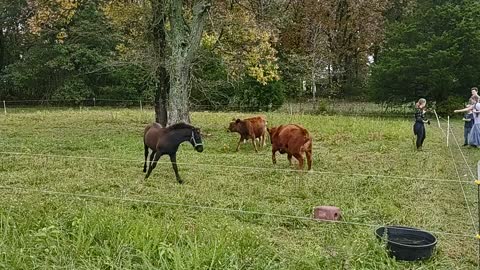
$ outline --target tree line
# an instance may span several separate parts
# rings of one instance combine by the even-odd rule
[[[468,88],[478,85],[479,71],[475,64],[480,62],[480,20],[480,2],[472,0],[221,0],[0,0],[0,99],[70,99],[77,100],[90,98],[140,99],[154,103],[158,122],[164,124],[188,120],[188,108],[191,103],[216,107],[233,105],[255,110],[262,108],[275,109],[286,100],[303,100],[321,97],[370,100],[387,103],[405,103],[423,96],[447,107],[453,103],[456,107],[468,94]]]

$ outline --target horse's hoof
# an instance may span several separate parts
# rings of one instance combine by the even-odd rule
[[[183,180],[179,180],[178,182],[179,184],[183,184],[185,182]]]

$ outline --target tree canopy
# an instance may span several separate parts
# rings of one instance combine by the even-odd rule
[[[423,97],[437,101],[444,101],[451,97],[467,97],[470,93],[469,89],[479,84],[480,72],[476,66],[480,59],[480,22],[476,19],[480,14],[480,3],[476,1],[419,1],[418,5],[414,12],[403,20],[390,23],[387,28],[385,41],[382,49],[378,56],[378,60],[372,67],[372,75],[370,79],[372,96],[375,100],[389,102],[402,102],[409,101]]]
[[[480,71],[475,68],[480,59],[480,2],[472,0],[374,0],[370,1],[344,0],[315,1],[311,0],[188,0],[181,1],[159,0],[21,0],[0,2],[0,99],[88,99],[92,98],[141,99],[157,104],[158,112],[168,110],[171,115],[189,104],[206,105],[216,108],[228,105],[243,106],[252,110],[276,108],[288,99],[308,99],[320,96],[324,97],[355,98],[394,103],[408,102],[421,97],[439,101],[468,96],[468,88],[477,85]]]

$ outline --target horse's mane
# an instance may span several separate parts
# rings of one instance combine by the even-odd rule
[[[168,130],[187,129],[193,129],[194,127],[188,124],[184,123],[177,123],[167,127]]]

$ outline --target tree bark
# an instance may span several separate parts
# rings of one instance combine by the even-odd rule
[[[171,9],[169,13],[170,24],[172,31],[172,54],[170,60],[170,67],[169,71],[170,77],[170,89],[168,101],[168,125],[180,122],[190,123],[189,110],[190,80],[192,63],[195,55],[199,47],[204,26],[207,16],[207,12],[210,6],[210,1],[206,0],[202,0],[195,3],[193,7],[193,18],[190,26],[186,24],[186,20],[183,16],[183,1],[177,0],[171,2]]]
[[[163,83],[157,83],[156,85],[155,106],[155,121],[161,125],[162,127],[166,127],[167,126],[168,118],[167,109],[168,97],[168,93],[164,87]],[[161,81],[161,74],[157,74],[158,78],[159,76],[159,81]],[[167,81],[167,86],[168,84],[168,79]]]
[[[164,7],[165,9],[165,1],[159,0],[152,0],[152,19],[153,41],[152,39],[155,55],[155,59],[156,65],[155,74],[157,82],[155,92],[155,121],[164,127],[167,125],[168,116],[167,111],[169,89],[170,90],[168,71],[165,66],[167,57],[166,50],[166,46],[165,19],[166,17]]]

